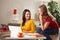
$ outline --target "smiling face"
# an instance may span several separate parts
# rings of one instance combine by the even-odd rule
[[[26,21],[31,19],[31,13],[29,9],[25,9],[23,12],[23,16],[22,19],[23,21],[22,26],[24,26]]]
[[[29,20],[31,16],[31,13],[27,11],[25,15],[26,20]]]

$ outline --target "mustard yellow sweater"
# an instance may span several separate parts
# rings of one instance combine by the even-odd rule
[[[33,20],[29,20],[26,25],[22,26],[22,23],[23,21],[20,22],[20,28],[21,26],[23,33],[25,31],[29,31],[30,33],[34,33],[35,32],[35,28],[34,21]]]

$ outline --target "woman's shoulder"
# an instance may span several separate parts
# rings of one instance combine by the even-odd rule
[[[30,23],[34,23],[33,19],[30,19],[29,21]]]
[[[34,22],[33,19],[28,20],[31,22]]]

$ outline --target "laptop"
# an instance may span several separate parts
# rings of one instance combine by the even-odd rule
[[[8,26],[11,33],[10,32],[10,37],[17,37],[18,33],[21,32],[22,32],[22,30],[20,26]]]
[[[35,35],[35,33],[23,33],[21,27],[17,26],[8,26],[11,33],[10,32],[10,37],[13,38],[18,38],[18,33],[21,32],[24,34],[24,37],[36,37],[31,35]]]

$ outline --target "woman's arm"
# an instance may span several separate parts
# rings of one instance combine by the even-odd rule
[[[50,23],[51,22],[47,22],[43,24],[43,19],[41,15],[40,14],[40,18],[41,28],[43,31],[47,28]]]
[[[41,15],[39,17],[40,19],[41,27],[42,31],[44,29],[43,24],[43,19]]]
[[[25,33],[34,33],[35,31],[35,25],[32,19],[30,22],[30,28],[29,26],[30,30],[29,31],[25,31]],[[27,27],[27,29],[28,29],[28,28]]]
[[[33,33],[35,32],[35,25],[33,20],[31,20],[31,30],[28,32]]]
[[[43,27],[45,28],[41,30],[45,31],[43,30],[47,29],[48,25],[49,27],[50,22],[46,22],[46,24],[45,22]]]

